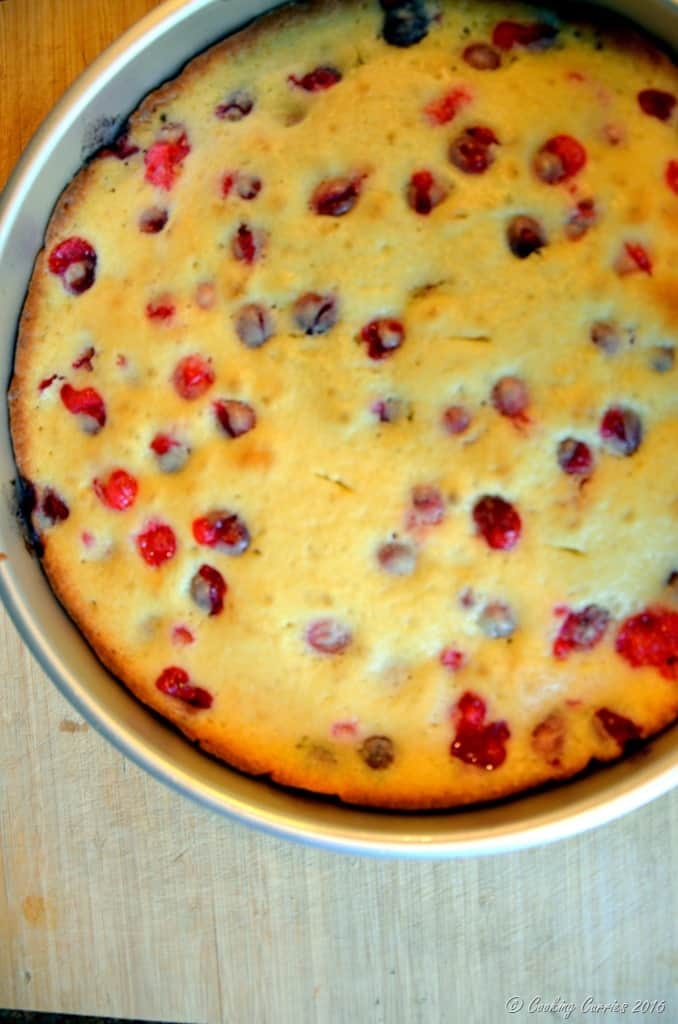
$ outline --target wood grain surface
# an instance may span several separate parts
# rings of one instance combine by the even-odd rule
[[[197,809],[132,766],[76,716],[36,666],[3,613],[0,628],[0,1007],[179,1021],[290,1024],[350,1022],[488,1024],[504,1021],[678,1020],[675,859],[678,848],[678,792],[593,833],[546,848],[481,860],[417,863],[361,859],[318,852],[262,836]],[[156,4],[149,0],[0,0],[0,182],[4,182],[23,145],[64,88],[117,34]],[[632,1012],[634,999],[667,1000],[665,1013]],[[595,1013],[587,1001],[631,1003],[625,1013]],[[523,1009],[511,1014],[506,1005],[511,996],[524,1001]]]

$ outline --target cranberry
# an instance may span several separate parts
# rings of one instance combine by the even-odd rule
[[[54,247],[49,254],[48,265],[50,272],[60,277],[65,290],[73,295],[79,295],[85,292],[93,285],[96,276],[97,256],[96,252],[90,243],[81,237],[71,236]]]
[[[572,438],[566,438],[559,443],[557,451],[557,459],[560,467],[567,475],[584,476],[590,474],[593,464],[593,458],[589,446],[583,442]]]
[[[617,324],[601,321],[597,321],[591,325],[590,335],[592,342],[603,351],[608,354],[615,354],[621,346],[623,339],[622,331]]]
[[[64,379],[61,375],[57,374],[52,374],[51,376],[40,381],[37,389],[41,392],[47,389],[57,380],[62,380]]]
[[[401,322],[391,318],[381,318],[372,321],[362,328],[360,336],[362,340],[366,345],[369,358],[376,361],[382,360],[392,355],[394,351],[401,347],[405,336],[405,331]]]
[[[644,245],[637,242],[624,242],[615,262],[615,270],[619,276],[626,276],[630,274],[641,272],[652,276],[653,265],[651,257]]]
[[[432,101],[423,109],[427,118],[432,124],[441,125],[449,123],[463,107],[471,101],[472,97],[467,87],[461,86],[449,91]]]
[[[490,128],[483,126],[475,126],[466,129],[452,142],[449,151],[449,160],[461,171],[468,174],[479,174],[485,172],[494,161],[494,146],[498,145],[498,140],[495,134]]]
[[[124,161],[139,152],[139,146],[129,141],[129,128],[121,132],[111,145],[101,150],[99,154],[102,157],[114,157],[122,161]]]
[[[671,346],[653,346],[649,351],[649,364],[651,369],[658,373],[666,373],[671,371],[675,365],[675,349]]]
[[[138,228],[142,233],[151,234],[156,234],[162,231],[166,225],[168,220],[168,209],[156,205],[148,208],[141,213],[138,220]]]
[[[206,358],[198,354],[191,354],[181,359],[176,366],[172,376],[172,381],[175,389],[181,398],[188,400],[194,400],[205,394],[213,384],[215,379],[211,358]]]
[[[176,550],[176,538],[171,527],[158,521],[154,521],[149,523],[137,537],[136,541],[139,554],[149,566],[157,567],[174,557]]]
[[[641,444],[643,436],[642,422],[637,413],[627,407],[615,406],[606,411],[601,421],[600,430],[601,437],[611,451],[615,454],[623,456],[631,456],[637,451]]]
[[[161,137],[149,147],[144,156],[145,170],[145,180],[149,183],[166,191],[171,190],[184,160],[191,150],[185,131],[178,125],[166,125],[162,130]]]
[[[273,336],[275,327],[271,313],[262,304],[251,303],[243,306],[238,312],[235,319],[235,327],[236,333],[241,342],[249,348],[259,348]]]
[[[426,216],[445,199],[448,193],[446,187],[439,182],[429,170],[421,170],[413,173],[408,184],[406,194],[408,204],[416,213]]]
[[[548,243],[545,233],[539,222],[531,216],[522,214],[515,216],[508,222],[506,232],[507,243],[512,254],[520,259],[525,259],[542,248]]]
[[[513,376],[506,376],[499,379],[493,387],[491,395],[492,406],[504,417],[524,421],[526,420],[526,410],[529,404],[529,394],[526,386],[520,378]]]
[[[235,185],[237,194],[240,198],[246,201],[250,201],[256,198],[261,191],[262,187],[261,179],[256,175],[240,172],[236,177]]]
[[[367,766],[373,770],[384,770],[390,767],[394,760],[395,755],[393,742],[389,737],[377,735],[373,735],[365,739],[359,751],[360,755]]]
[[[162,322],[170,320],[174,316],[176,309],[174,304],[169,297],[162,297],[147,304],[145,309],[146,315],[150,320],[157,320]]]
[[[384,18],[382,32],[384,40],[387,44],[402,48],[407,48],[420,42],[428,33],[431,20],[431,15],[426,0],[380,0],[381,7],[384,11]]]
[[[123,469],[116,469],[109,474],[108,478],[104,481],[96,479],[93,482],[94,491],[102,503],[113,509],[122,511],[132,507],[136,499],[138,491],[138,485],[137,480]]]
[[[310,207],[318,215],[338,217],[345,215],[353,209],[357,202],[361,191],[362,181],[360,177],[341,177],[321,182],[315,189],[310,200]]]
[[[162,472],[170,473],[177,472],[183,468],[190,454],[190,449],[185,443],[176,439],[170,435],[159,433],[151,440],[150,447],[157,459],[158,466]]]
[[[492,38],[493,44],[503,50],[511,50],[515,45],[533,49],[543,49],[549,47],[553,42],[558,33],[557,27],[547,23],[520,23],[512,21],[501,21],[494,27]]]
[[[515,508],[501,497],[487,495],[479,499],[474,506],[472,516],[478,531],[490,548],[498,550],[511,550],[519,542],[522,526],[520,517]]]
[[[250,534],[244,521],[235,513],[225,510],[213,510],[203,517],[198,518],[193,521],[192,528],[194,538],[201,545],[210,547],[229,555],[236,556],[246,551],[250,544]]]
[[[493,47],[486,43],[482,42],[477,42],[468,45],[464,50],[462,54],[463,60],[472,67],[477,70],[495,70],[501,65],[501,56]]]
[[[553,656],[561,661],[574,652],[591,650],[601,641],[610,621],[610,614],[605,608],[592,604],[579,611],[572,611],[568,613],[553,644]]]
[[[601,724],[606,733],[622,748],[637,741],[641,738],[641,729],[631,720],[614,712],[607,708],[600,708],[595,713],[595,717]]]
[[[649,666],[657,668],[662,676],[671,680],[678,680],[678,612],[659,607],[648,608],[636,615],[628,618],[622,623],[616,638],[616,651],[634,667]]]
[[[234,122],[241,120],[250,114],[254,107],[254,100],[250,93],[243,89],[239,89],[231,93],[227,99],[215,108],[215,114],[219,119]]]
[[[442,650],[439,658],[441,665],[453,672],[459,671],[464,665],[466,661],[466,657],[464,653],[456,648],[447,647]]]
[[[342,75],[340,71],[331,66],[320,66],[300,77],[293,75],[288,76],[288,81],[295,86],[305,91],[314,93],[327,90],[342,80]]]
[[[89,372],[93,372],[92,361],[96,353],[94,347],[90,346],[72,363],[72,369],[83,369]]]
[[[585,199],[579,201],[571,212],[568,214],[565,225],[565,233],[568,239],[576,241],[583,237],[595,224],[597,220],[597,213],[593,199]]]
[[[181,625],[176,625],[172,631],[172,642],[179,646],[186,646],[195,642],[195,637],[188,627]]]
[[[410,575],[415,571],[417,558],[415,549],[408,543],[400,541],[392,541],[384,544],[377,550],[377,559],[381,568],[390,575],[401,576]]]
[[[543,144],[536,154],[533,161],[533,168],[538,178],[543,182],[551,185],[561,183],[573,177],[586,165],[587,155],[585,148],[573,137],[566,135],[556,135]]]
[[[338,740],[350,740],[354,738],[358,730],[358,722],[355,718],[351,720],[339,721],[334,722],[331,727],[331,733],[332,737]]]
[[[377,400],[371,407],[371,412],[378,417],[379,422],[386,423],[393,423],[398,421],[407,411],[407,405],[400,399],[396,397],[388,397],[388,398]]]
[[[222,430],[231,438],[237,438],[251,431],[255,426],[257,421],[254,409],[246,403],[232,399],[225,399],[214,402],[214,408],[218,422]]]
[[[450,755],[466,763],[477,766],[489,771],[499,768],[506,758],[506,743],[510,737],[510,731],[505,721],[485,722],[486,714],[486,705],[483,699],[471,691],[466,691],[460,698],[456,706],[454,716],[456,723],[455,737],[450,748]]]
[[[662,121],[667,121],[671,116],[676,103],[676,98],[673,94],[666,91],[654,89],[646,89],[639,92],[637,98],[640,106],[643,112]]]
[[[214,283],[210,281],[203,281],[196,286],[195,293],[195,302],[201,309],[207,311],[213,308],[216,300],[216,288]]]
[[[470,412],[465,407],[458,405],[454,405],[448,407],[444,412],[442,418],[443,426],[447,433],[454,435],[458,435],[464,433],[470,426],[472,419]]]
[[[305,634],[306,641],[313,650],[323,654],[341,654],[347,649],[353,639],[350,629],[344,624],[335,619],[329,618],[314,620],[307,628]]]
[[[562,716],[554,712],[549,715],[533,729],[531,736],[531,744],[534,750],[553,767],[559,767],[564,747],[565,737],[565,722]]]
[[[422,527],[439,525],[445,517],[445,506],[443,497],[439,490],[429,485],[418,485],[413,488],[411,495],[411,505],[407,513],[406,524],[409,529],[414,529]]]
[[[191,596],[195,603],[211,617],[222,612],[224,604],[224,598],[228,589],[227,584],[220,572],[212,566],[203,563],[191,580],[190,589]]]
[[[305,293],[296,300],[293,307],[293,315],[296,325],[308,335],[321,335],[327,333],[338,322],[338,304],[336,298],[332,295],[322,295],[315,293]]]
[[[511,609],[504,602],[494,601],[484,606],[479,614],[478,625],[482,633],[492,639],[505,639],[511,637],[517,629],[516,619]]]
[[[41,507],[42,514],[49,525],[53,525],[68,518],[70,513],[69,507],[56,491],[51,488],[47,488],[42,498]]]
[[[231,249],[234,257],[247,265],[251,265],[262,255],[266,242],[266,235],[262,230],[252,228],[242,223],[231,241]]]
[[[665,173],[665,179],[668,186],[674,193],[678,194],[678,160],[670,160],[667,165]]]
[[[106,424],[106,409],[103,399],[95,389],[88,387],[81,389],[76,389],[68,383],[64,383],[61,388],[60,395],[63,404],[71,414],[78,416],[82,427],[88,433],[96,434]]]
[[[188,674],[184,669],[175,666],[171,666],[163,670],[155,683],[158,690],[185,703],[190,706],[200,709],[209,709],[214,701],[212,695],[204,689],[193,685]]]

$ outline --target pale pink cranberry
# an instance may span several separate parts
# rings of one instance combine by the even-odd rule
[[[318,215],[337,217],[343,216],[351,211],[356,204],[360,195],[362,186],[362,179],[359,175],[351,177],[341,177],[321,182],[315,189],[310,200],[310,207]]]
[[[377,561],[382,570],[391,575],[398,576],[412,575],[416,567],[417,558],[415,549],[411,544],[401,541],[391,541],[381,545],[377,552]]]
[[[466,663],[466,656],[463,651],[453,647],[446,647],[441,652],[439,658],[441,665],[453,672],[459,671]]]
[[[255,410],[246,403],[233,399],[225,399],[214,402],[214,408],[217,420],[224,433],[231,438],[237,438],[249,432],[255,427],[257,420]]]
[[[305,633],[305,638],[308,645],[318,653],[333,655],[344,653],[352,641],[352,631],[343,623],[333,618],[323,618],[314,621],[307,626]]]
[[[360,748],[359,753],[362,759],[370,769],[379,771],[388,769],[394,761],[395,755],[395,751],[393,742],[388,736],[374,735],[365,739]]]
[[[493,44],[502,50],[510,50],[517,46],[538,50],[550,47],[553,43],[558,33],[557,28],[549,23],[543,22],[523,23],[507,20],[498,23],[493,30],[492,39]]]
[[[360,338],[366,345],[369,358],[376,361],[382,360],[393,354],[403,343],[405,336],[405,330],[403,324],[398,320],[391,318],[380,318],[372,321],[363,327],[360,334]]]
[[[185,464],[190,454],[190,449],[186,443],[166,433],[159,433],[154,436],[149,446],[156,458],[158,467],[162,472],[171,473],[180,471]]]
[[[330,732],[332,737],[337,740],[351,740],[357,735],[358,729],[358,722],[355,718],[350,720],[338,721],[332,724]]]
[[[640,108],[645,113],[662,121],[669,121],[676,104],[676,98],[673,94],[666,91],[654,89],[646,89],[639,92],[637,97]]]
[[[220,614],[223,609],[225,596],[228,590],[228,585],[219,571],[210,565],[202,564],[191,580],[190,587],[191,597],[198,607],[207,612],[210,617]]]
[[[156,205],[143,210],[138,219],[138,225],[140,232],[148,234],[156,234],[162,231],[166,225],[168,220],[168,210],[164,207]]]
[[[670,680],[678,680],[678,612],[658,606],[648,608],[635,615],[628,618],[621,624],[616,640],[616,651],[633,667],[651,666],[657,669],[662,676]]]
[[[458,86],[448,91],[429,103],[424,109],[425,116],[432,124],[441,125],[449,123],[463,107],[469,104],[472,98],[470,90],[465,86]]]
[[[526,259],[531,255],[545,247],[547,243],[547,237],[540,223],[534,218],[527,215],[521,214],[513,217],[508,223],[506,229],[506,238],[509,249],[517,259]]]
[[[631,720],[603,706],[595,712],[595,717],[605,731],[622,749],[629,745],[637,742],[642,736],[641,729]]]
[[[623,456],[631,456],[636,452],[642,443],[643,435],[642,421],[637,413],[628,407],[615,406],[608,409],[601,420],[600,431],[601,436],[609,450],[615,454]]]
[[[512,419],[526,421],[526,413],[529,403],[529,391],[521,378],[514,376],[508,375],[499,379],[493,387],[491,395],[492,405],[502,416]]]
[[[443,412],[442,421],[443,427],[448,434],[457,435],[464,433],[469,427],[472,421],[471,413],[465,407],[458,405],[451,405]]]
[[[449,158],[453,165],[466,174],[477,174],[484,173],[495,160],[495,147],[500,143],[493,130],[485,126],[473,126],[464,130],[451,144],[449,151]]]
[[[550,185],[559,184],[573,177],[580,172],[587,162],[587,154],[584,146],[571,136],[565,135],[557,135],[546,141],[536,154],[533,160],[533,168],[538,178],[543,182]]]
[[[506,758],[506,744],[511,735],[506,721],[486,722],[486,703],[481,697],[470,691],[466,691],[460,698],[453,712],[453,719],[456,725],[455,736],[450,748],[450,755],[465,763],[491,771],[501,766]]]
[[[212,510],[205,516],[195,519],[192,524],[192,530],[194,538],[199,544],[232,556],[238,556],[245,552],[250,544],[250,533],[243,519],[235,513],[225,510]]]
[[[216,299],[216,288],[214,283],[205,281],[198,284],[195,290],[195,302],[202,310],[209,311],[214,307]]]
[[[199,709],[209,709],[213,702],[213,697],[208,691],[191,683],[189,675],[184,669],[175,666],[171,666],[163,670],[156,682],[157,689],[167,695],[177,699],[190,706]]]
[[[495,70],[501,66],[501,57],[497,50],[488,44],[483,42],[477,42],[468,45],[461,54],[464,61],[476,70]]]
[[[215,108],[215,114],[219,119],[234,122],[240,121],[249,115],[255,106],[254,99],[250,93],[243,89],[238,89],[230,94],[226,100]]]
[[[584,476],[590,475],[593,465],[593,456],[588,445],[574,438],[566,438],[559,443],[557,451],[557,459],[560,467],[567,475]]]
[[[211,358],[206,358],[198,354],[192,354],[180,359],[172,375],[172,381],[176,391],[181,398],[191,401],[199,398],[205,394],[214,383],[215,377]]]
[[[76,389],[68,383],[64,383],[61,388],[60,393],[61,400],[68,411],[77,417],[82,428],[87,433],[96,434],[106,424],[106,410],[104,402],[101,396],[95,389],[88,387],[81,389]]]
[[[426,217],[436,207],[442,203],[447,196],[449,190],[428,170],[420,170],[413,173],[407,186],[406,195],[408,205],[417,213]]]
[[[236,333],[241,342],[249,348],[259,348],[272,337],[275,331],[275,326],[272,315],[266,307],[257,303],[249,303],[242,307],[238,312],[235,319],[235,327]]]
[[[293,308],[293,317],[296,324],[306,335],[321,335],[326,333],[335,326],[339,318],[337,298],[330,294],[322,295],[315,293],[304,293],[295,302]]]
[[[536,753],[554,768],[559,766],[564,748],[566,731],[565,721],[560,714],[554,712],[549,715],[534,728],[531,735],[531,744]]]
[[[645,246],[637,242],[624,242],[613,265],[617,274],[622,277],[637,273],[643,273],[652,276],[653,264],[651,256]]]
[[[288,82],[293,85],[307,92],[318,92],[327,90],[341,81],[342,75],[339,70],[331,66],[320,66],[300,77],[293,75],[288,76]]]
[[[398,397],[391,396],[387,398],[378,400],[371,405],[370,410],[377,418],[381,423],[395,423],[405,415],[407,411],[407,405]]]
[[[408,529],[439,525],[445,518],[445,506],[443,496],[437,488],[427,485],[418,485],[413,488],[411,495],[411,503],[407,513],[406,521]]]
[[[90,243],[81,237],[73,236],[66,239],[54,247],[49,254],[48,265],[50,272],[60,277],[65,290],[73,295],[79,295],[88,290],[94,283],[96,275],[97,257],[96,251]]]
[[[510,550],[514,548],[520,539],[522,527],[521,519],[514,506],[501,497],[488,495],[479,499],[474,506],[472,516],[478,532],[486,542],[490,548],[498,550]]]
[[[116,469],[111,472],[105,480],[94,479],[93,488],[100,501],[111,509],[122,511],[132,507],[136,499],[138,491],[138,482],[133,476],[122,469]]]
[[[82,369],[92,373],[93,371],[92,361],[96,354],[94,347],[90,346],[77,358],[73,361],[72,366],[73,369]]]
[[[165,125],[161,130],[159,139],[151,145],[144,155],[145,171],[145,180],[149,183],[166,191],[172,188],[179,173],[184,160],[191,150],[185,130],[179,125]]]
[[[260,259],[264,251],[267,239],[266,233],[259,229],[253,229],[245,224],[241,224],[231,242],[231,250],[235,259],[250,266]]]
[[[605,608],[592,604],[578,611],[572,611],[568,613],[553,644],[553,656],[560,660],[565,659],[575,652],[592,650],[602,639],[610,620],[609,612]]]
[[[136,538],[137,549],[144,560],[149,566],[158,567],[174,557],[177,545],[175,534],[170,526],[158,521],[152,521],[146,525],[145,529]]]

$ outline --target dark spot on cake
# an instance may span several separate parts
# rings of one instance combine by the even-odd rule
[[[366,738],[359,750],[360,755],[365,763],[370,769],[380,771],[389,768],[392,764],[394,760],[395,754],[393,741],[388,736],[375,735]]]

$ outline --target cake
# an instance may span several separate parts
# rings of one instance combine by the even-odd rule
[[[654,43],[606,15],[580,22],[520,3],[323,1],[280,9],[200,55],[143,102],[117,137],[82,168],[58,201],[36,262],[20,324],[9,406],[23,516],[54,592],[102,661],[137,697],[211,754],[248,773],[360,805],[416,809],[454,806],[505,797],[619,757],[672,723],[678,714],[678,411],[675,358],[678,329],[678,73]]]

